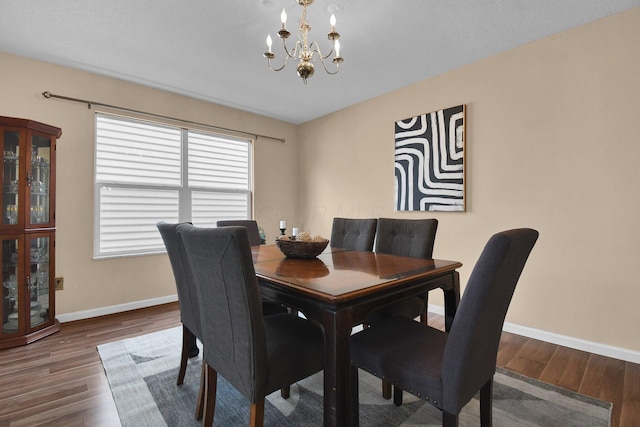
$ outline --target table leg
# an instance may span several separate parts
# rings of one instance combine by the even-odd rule
[[[323,319],[325,352],[324,365],[324,426],[347,426],[352,424],[350,419],[351,415],[350,408],[351,400],[349,390],[350,356],[349,349],[349,341],[352,325],[350,317],[348,313],[337,312],[339,313],[326,313]]]
[[[452,325],[455,315],[458,306],[460,301],[460,287],[459,274],[456,270],[452,274],[452,286],[449,288],[443,288],[444,294],[445,322],[445,327],[446,331],[449,331]]]

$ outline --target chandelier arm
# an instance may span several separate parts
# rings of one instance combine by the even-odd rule
[[[334,75],[338,73],[339,69],[339,62],[335,61],[332,61],[336,64],[336,68],[333,72],[328,69],[325,63],[324,59],[327,59],[325,58],[319,57],[320,61],[321,64],[325,72],[330,75]]]
[[[280,71],[285,68],[286,65],[289,58],[286,56],[285,55],[285,60],[283,64],[278,68],[273,68],[271,64],[271,59],[269,58],[267,58],[268,64],[269,69],[273,71]]]
[[[289,50],[286,44],[286,39],[282,38],[283,43],[283,47],[286,54],[289,58],[294,59],[298,56],[298,51],[301,47],[301,42],[297,40],[294,46],[291,50]]]
[[[309,49],[312,51],[317,53],[320,59],[323,60],[327,59],[332,55],[334,51],[334,47],[332,46],[330,51],[329,52],[326,56],[323,55],[317,42],[315,41],[309,45]]]

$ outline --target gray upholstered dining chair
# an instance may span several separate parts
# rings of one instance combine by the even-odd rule
[[[367,219],[345,218],[337,217],[333,219],[330,242],[332,247],[342,248],[360,251],[372,251],[376,232],[377,219]]]
[[[179,241],[177,230],[178,223],[168,223],[160,221],[157,226],[165,245],[174,277],[177,291],[181,322],[183,326],[183,338],[180,367],[177,382],[178,386],[183,383],[187,365],[187,358],[198,356],[199,352],[196,342],[196,338],[200,336],[200,322],[196,291],[193,285],[184,250]]]
[[[375,248],[376,253],[390,254],[409,257],[429,259],[433,258],[433,251],[438,223],[437,219],[402,219],[380,218],[377,224]],[[427,299],[426,295],[408,299],[376,311],[367,319],[367,323],[372,324],[392,315],[403,315],[410,318],[421,317],[422,322],[426,324],[426,305]]]
[[[165,245],[172,269],[176,286],[182,326],[182,346],[179,371],[176,385],[182,385],[185,377],[188,359],[200,354],[195,340],[201,338],[199,309],[196,290],[192,280],[191,273],[183,246],[179,240],[177,229],[179,224],[160,221],[157,226]],[[196,402],[195,416],[199,420],[203,415],[204,392],[203,385],[201,381],[199,395]]]
[[[217,375],[221,375],[250,401],[250,426],[263,426],[265,396],[278,389],[305,378],[323,369],[323,334],[321,329],[304,319],[288,314],[277,314],[263,317],[259,287],[255,273],[247,231],[245,227],[199,228],[184,224],[177,228],[185,248],[198,294],[203,342],[203,360],[206,365],[205,405],[203,425],[211,425],[214,417]]]
[[[242,226],[247,228],[250,244],[254,246],[260,245],[262,242],[257,221],[253,220],[219,220],[216,224],[217,227],[232,226]]]
[[[375,248],[376,253],[390,254],[418,258],[431,259],[433,255],[433,250],[438,223],[437,219],[402,219],[380,218],[377,224]],[[428,292],[424,294],[406,299],[375,311],[369,315],[365,322],[366,326],[373,325],[395,315],[401,315],[411,319],[419,316],[422,323],[427,324]],[[383,378],[382,387],[382,396],[388,400],[391,396],[391,384]],[[401,390],[396,392],[394,398],[396,404],[401,404],[402,398]]]
[[[505,317],[517,283],[529,255],[538,237],[538,232],[531,229],[515,229],[496,234],[490,238],[472,272],[449,332],[439,330],[401,316],[396,316],[353,335],[350,342],[351,372],[351,396],[355,404],[351,415],[358,419],[358,367],[380,377],[389,379],[394,385],[426,400],[443,412],[443,427],[458,426],[458,413],[476,393],[480,391],[480,417],[482,427],[490,426],[492,419],[492,391],[498,348]]]
[[[202,342],[200,330],[200,314],[197,293],[184,247],[181,241],[177,230],[179,223],[167,223],[161,220],[157,226],[165,245],[172,269],[177,290],[181,321],[183,328],[180,364],[177,381],[177,385],[183,385],[189,358],[199,355],[199,350],[196,343],[197,338]],[[268,315],[286,312],[286,308],[275,302],[263,300],[263,314]],[[204,391],[202,382],[201,382],[199,395],[197,400],[195,414],[197,420],[203,416]],[[289,398],[289,386],[282,388],[281,393],[284,398]]]

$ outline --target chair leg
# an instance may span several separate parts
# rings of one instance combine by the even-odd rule
[[[205,378],[205,401],[204,414],[202,424],[203,427],[209,427],[213,425],[215,411],[217,384],[217,372],[208,365],[206,365]]]
[[[385,399],[389,400],[391,397],[391,383],[390,381],[386,379],[382,379],[382,397]]]
[[[281,389],[281,397],[284,399],[288,399],[290,396],[290,386],[286,386]]]
[[[263,427],[264,423],[264,402],[265,404],[264,398],[255,403],[251,403],[250,410],[250,414],[249,427]]]
[[[443,411],[442,426],[445,427],[458,427],[458,414],[452,414],[445,411]]]
[[[187,366],[187,361],[188,361],[191,342],[191,338],[195,338],[191,332],[187,327],[183,325],[182,342],[182,346],[180,364],[178,376],[177,381],[177,385],[181,385],[183,384]]]
[[[205,398],[206,376],[206,365],[203,363],[201,367],[201,377],[198,395],[196,404],[195,413],[195,419],[200,421],[203,417],[204,408],[205,404]]]
[[[480,390],[480,415],[481,427],[492,427],[492,408],[493,386],[493,376]]]
[[[189,346],[189,350],[188,357],[190,358],[194,358],[198,356],[200,351],[200,350],[197,345],[197,341],[196,337],[192,333],[192,339]]]
[[[393,397],[394,403],[397,407],[402,405],[403,397],[403,390],[400,388],[394,385],[393,390]]]
[[[358,368],[351,365],[349,375],[349,390],[351,401],[351,425],[358,426],[359,424],[359,391]]]

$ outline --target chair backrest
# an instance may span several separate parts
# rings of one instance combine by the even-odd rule
[[[216,227],[241,226],[247,228],[248,234],[249,239],[251,246],[256,246],[261,244],[262,242],[257,221],[253,220],[221,220],[216,223]]]
[[[204,344],[203,360],[219,373],[246,397],[255,403],[256,396],[263,396],[266,383],[266,346],[265,329],[260,294],[253,264],[251,250],[246,227],[199,228],[188,225],[180,225],[178,230],[187,254],[198,296],[202,323],[202,340]]]
[[[180,308],[181,322],[199,339],[201,335],[199,309],[197,298],[197,292],[194,285],[185,251],[177,231],[178,224],[173,223],[159,222],[157,226],[165,245],[172,269],[175,280]]]
[[[494,374],[499,343],[505,317],[517,283],[529,255],[539,235],[535,229],[515,229],[496,234],[490,238],[473,269],[456,313],[448,338],[443,357],[442,373],[443,395],[443,410],[456,414]]]
[[[401,219],[379,218],[377,224],[375,252],[389,254],[419,258],[432,258],[434,244],[438,223],[437,219]]]
[[[333,220],[330,243],[332,247],[348,249],[360,251],[372,251],[376,231],[377,219],[365,219],[343,218],[336,217]]]

